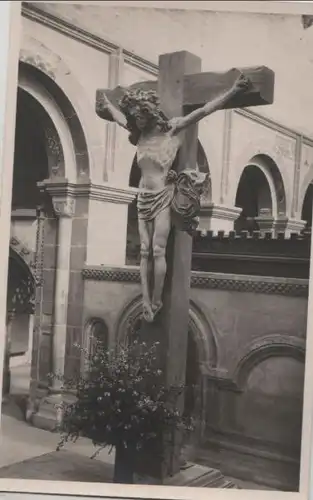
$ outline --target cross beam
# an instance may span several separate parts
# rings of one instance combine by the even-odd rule
[[[258,106],[272,104],[274,99],[274,72],[270,69],[264,66],[234,69],[221,73],[207,72],[184,75],[182,84],[183,98],[183,108],[184,114],[202,106],[208,102],[231,88],[237,77],[241,73],[248,77],[251,83],[251,88],[246,92],[235,96],[225,104],[224,109]],[[112,103],[117,107],[119,100],[127,88],[119,86],[113,89],[98,89],[96,95],[96,103],[100,103],[104,92]],[[158,81],[152,80],[134,83],[128,87],[129,89],[158,90]],[[98,116],[106,120],[112,120],[108,112],[96,104],[96,111]]]

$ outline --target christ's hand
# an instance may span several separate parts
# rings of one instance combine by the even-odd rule
[[[236,80],[233,86],[233,90],[234,90],[236,94],[239,93],[247,91],[251,86],[251,82],[242,72]]]

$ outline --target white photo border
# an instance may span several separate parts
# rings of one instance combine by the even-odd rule
[[[299,492],[264,491],[258,490],[226,490],[171,486],[127,485],[13,479],[0,479],[0,494],[9,493],[8,498],[15,498],[14,493],[24,493],[21,498],[27,500],[35,494],[45,494],[46,500],[52,495],[59,495],[63,497],[91,497],[96,498],[189,500],[193,498],[206,500],[209,495],[212,500],[224,498],[238,500],[248,499],[252,493],[254,500],[308,500],[311,495],[313,441],[312,437],[313,407],[313,388],[311,384],[313,380],[313,269],[311,252],[310,266],[305,373],[300,479]],[[1,136],[0,149],[1,153],[0,170],[0,231],[2,242],[0,256],[0,331],[5,332],[6,299],[10,224],[11,191],[13,172],[16,96],[21,25],[21,1],[10,1],[2,4],[10,4],[9,31],[5,25],[6,19],[5,14],[1,20],[2,46],[6,44],[5,37],[9,40],[8,59],[2,52],[2,68],[7,66],[5,95],[1,102],[5,104],[0,122],[4,127],[0,131]],[[249,12],[275,14],[313,14],[313,2],[287,1],[278,2],[250,1],[125,1],[85,1],[67,2],[61,0],[57,3],[79,3],[149,7],[180,9],[215,10],[223,12]],[[4,336],[0,336],[0,387],[2,387]]]

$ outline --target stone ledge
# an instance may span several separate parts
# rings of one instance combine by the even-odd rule
[[[295,278],[283,278],[263,277],[243,275],[212,273],[204,273],[193,271],[191,274],[191,286],[194,288],[215,289],[220,290],[242,292],[251,292],[265,294],[269,294],[300,297],[308,297],[308,280]],[[140,273],[139,268],[134,266],[116,267],[92,266],[88,266],[83,269],[82,274],[84,280],[118,282],[140,284]]]

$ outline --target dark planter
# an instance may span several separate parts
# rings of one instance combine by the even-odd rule
[[[134,470],[135,454],[135,450],[131,447],[125,448],[123,444],[121,444],[116,446],[115,451],[114,477],[113,480],[114,483],[127,484],[133,484],[134,480]]]

